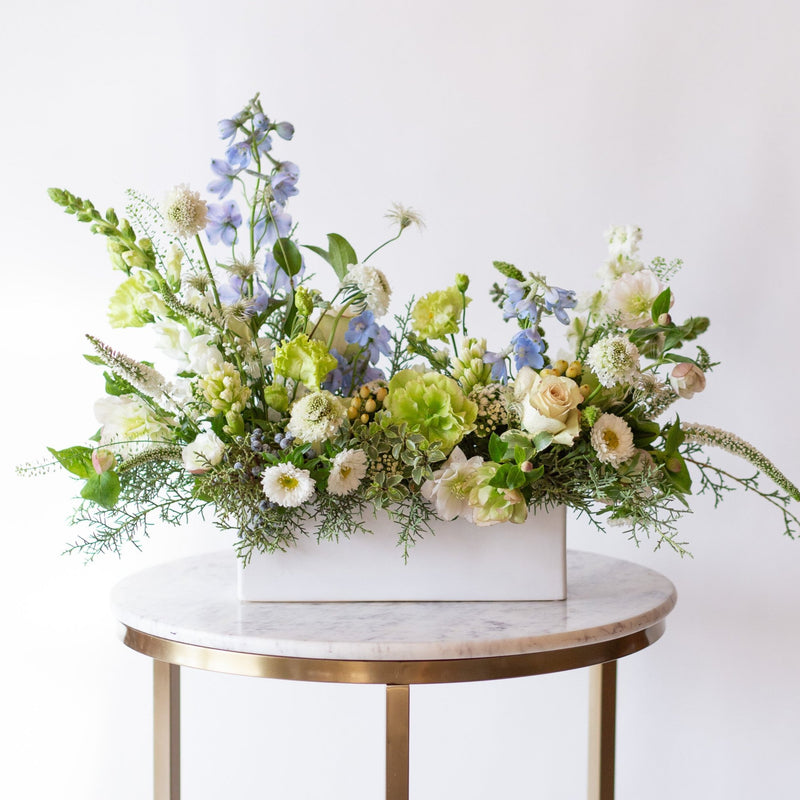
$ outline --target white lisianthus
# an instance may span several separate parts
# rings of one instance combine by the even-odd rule
[[[182,448],[182,459],[185,467],[191,474],[201,474],[207,471],[209,467],[218,464],[222,459],[225,449],[225,443],[212,431],[208,431],[197,436],[194,441]]]
[[[180,184],[171,190],[166,197],[162,209],[163,216],[168,230],[181,238],[189,238],[204,230],[207,224],[207,205],[201,198],[198,192],[193,191],[185,184]]]
[[[283,507],[297,507],[311,499],[315,491],[314,482],[308,470],[301,469],[289,463],[283,463],[265,469],[262,474],[262,486],[267,499]]]
[[[343,423],[346,417],[346,408],[343,402],[333,394],[325,390],[321,390],[310,393],[294,403],[291,410],[289,422],[285,430],[300,442],[317,444],[329,439],[335,435]]]
[[[365,296],[367,306],[373,313],[376,319],[384,316],[388,310],[391,294],[391,289],[384,273],[378,269],[364,264],[350,266],[347,273],[342,281],[343,286],[351,285],[356,287]]]
[[[108,396],[95,401],[94,412],[97,420],[102,427],[101,431],[100,446],[111,447],[116,452],[126,456],[134,453],[143,446],[172,442],[172,432],[169,425],[155,417],[146,404],[136,396],[124,395],[122,396]]]
[[[590,441],[596,452],[599,460],[616,468],[626,461],[632,458],[636,453],[631,429],[625,420],[613,414],[603,413],[597,420],[591,430]]]
[[[651,311],[652,306],[657,297],[667,288],[650,269],[644,269],[632,274],[626,274],[619,277],[610,288],[606,300],[606,311],[611,315],[619,315],[619,324],[623,327],[630,329],[639,329],[652,324]],[[670,306],[675,300],[672,296]]]
[[[703,391],[706,386],[706,380],[705,373],[696,365],[692,363],[684,362],[676,365],[673,370],[670,377],[670,383],[675,392],[682,398],[687,399],[691,399],[695,394]]]
[[[623,336],[612,336],[600,340],[589,349],[586,362],[589,367],[597,376],[601,384],[606,387],[611,387],[617,384],[632,384],[639,374],[639,361],[640,357],[638,349],[630,340]]]
[[[460,448],[456,446],[442,467],[432,473],[432,477],[424,482],[420,489],[421,494],[432,504],[438,517],[443,520],[452,520],[459,516],[473,522],[474,510],[468,503],[470,493],[475,484],[477,472],[484,462],[480,455],[468,459]]]
[[[514,382],[514,393],[515,405],[520,417],[521,427],[531,435],[543,432],[552,433],[555,444],[572,445],[580,430],[580,413],[577,407],[584,399],[576,382],[570,378],[549,375],[542,377],[534,370],[527,366],[520,369]]]
[[[367,473],[367,457],[365,452],[359,449],[343,450],[337,454],[333,460],[327,484],[327,491],[334,495],[347,495],[356,489]]]

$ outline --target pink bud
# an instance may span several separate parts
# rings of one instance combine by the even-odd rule
[[[116,465],[116,459],[113,453],[106,449],[93,450],[91,460],[96,473],[100,474],[112,470]]]

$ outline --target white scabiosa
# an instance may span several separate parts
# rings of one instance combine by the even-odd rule
[[[468,459],[460,448],[456,446],[441,469],[436,470],[430,479],[425,481],[419,491],[433,506],[438,517],[443,520],[452,520],[460,516],[473,522],[474,510],[468,503],[471,490],[475,487],[478,469],[484,464],[483,460],[479,455]]]
[[[289,463],[283,463],[264,469],[262,476],[262,487],[268,500],[284,507],[297,507],[308,501],[314,494],[315,489],[313,480],[308,470],[301,469]]]
[[[364,264],[350,266],[342,282],[342,286],[354,286],[364,295],[367,307],[371,310],[376,318],[384,316],[388,310],[391,294],[391,289],[384,273],[378,269]]]
[[[616,468],[636,454],[631,429],[625,420],[613,414],[604,413],[597,420],[592,428],[590,438],[599,460]]]
[[[586,362],[589,367],[597,376],[601,384],[606,387],[611,387],[617,384],[632,384],[639,374],[639,352],[637,347],[624,336],[612,336],[600,340],[589,349]]]
[[[170,191],[166,197],[162,209],[167,228],[170,232],[181,238],[190,238],[206,228],[207,220],[207,205],[201,198],[198,192],[192,191],[186,184],[180,184]]]
[[[349,494],[357,488],[367,471],[367,457],[364,451],[359,449],[341,451],[333,460],[329,477],[327,483],[327,491],[331,494],[340,496]]]
[[[325,390],[321,390],[309,393],[293,404],[291,411],[290,420],[286,427],[286,431],[301,442],[316,444],[332,438],[337,432],[346,418],[346,410],[344,404],[333,394]]]

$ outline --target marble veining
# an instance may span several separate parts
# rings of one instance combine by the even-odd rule
[[[670,613],[676,602],[676,588],[663,575],[633,563],[585,552],[568,551],[568,599],[563,601],[505,602],[247,603],[236,599],[236,558],[231,550],[182,559],[142,571],[121,581],[112,592],[112,610],[122,624],[149,634],[184,643],[239,652],[296,657],[377,660],[401,660],[469,658],[549,651],[614,639],[652,626]]]

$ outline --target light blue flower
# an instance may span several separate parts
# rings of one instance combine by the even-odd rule
[[[228,162],[232,169],[240,170],[246,168],[250,162],[250,140],[248,139],[233,144],[226,149],[225,155]]]
[[[271,251],[267,251],[265,257],[263,269],[264,275],[263,279],[269,293],[273,295],[278,292],[288,292],[293,287],[289,276],[281,268],[278,264]],[[302,278],[304,274],[305,265],[303,260],[301,267],[295,278],[295,285],[297,285]]]
[[[240,124],[239,118],[235,117],[231,119],[223,119],[218,122],[218,130],[221,139],[231,139],[235,136]]]
[[[503,305],[503,318],[507,320],[515,317],[529,320],[533,326],[537,325],[541,309],[534,299],[528,297],[529,287],[515,279],[509,278],[506,283],[505,291],[506,295]]]
[[[544,294],[545,306],[548,311],[554,314],[559,321],[566,326],[571,322],[565,309],[571,309],[575,307],[577,303],[577,297],[575,292],[571,290],[567,290],[557,287],[547,287]]]
[[[210,182],[207,187],[207,190],[222,199],[228,194],[233,184],[233,180],[238,174],[242,167],[235,167],[223,159],[213,159],[211,162],[211,167],[218,177]]]
[[[508,379],[507,358],[512,348],[507,348],[499,352],[488,351],[484,354],[482,359],[484,363],[492,365],[491,374],[492,381],[506,383]]]
[[[269,300],[269,296],[260,281],[254,276],[251,289],[250,282],[232,274],[227,282],[219,286],[219,297],[225,304],[232,305],[244,298],[252,298],[252,303],[247,310],[247,317],[262,313],[266,310]]]
[[[380,326],[375,322],[373,312],[368,309],[350,320],[344,339],[350,344],[354,344],[367,349],[369,360],[373,364],[377,362],[381,353],[387,356],[391,356],[391,334],[385,326]]]
[[[254,235],[257,242],[263,241],[270,245],[274,244],[278,237],[286,237],[292,229],[292,218],[281,206],[273,202],[270,206],[270,214],[266,214],[257,219],[253,227],[254,231]]]
[[[237,234],[237,229],[242,223],[242,216],[235,201],[229,201],[221,204],[209,204],[207,213],[208,223],[205,229],[210,244],[216,244],[221,241],[229,247],[236,242]]]
[[[270,122],[266,115],[261,112],[257,112],[253,117],[253,126],[256,133],[263,133],[270,127]]]
[[[295,131],[294,126],[289,122],[284,121],[276,124],[275,129],[276,133],[284,140],[291,140]]]
[[[272,190],[275,201],[281,205],[285,205],[289,198],[298,194],[298,190],[296,184],[299,178],[299,168],[296,164],[287,161],[281,163],[277,172],[272,176],[271,181]]]
[[[512,351],[515,361],[515,366],[518,371],[524,366],[528,366],[534,369],[541,369],[544,365],[544,344],[538,331],[534,328],[526,328],[519,331],[511,340]]]

